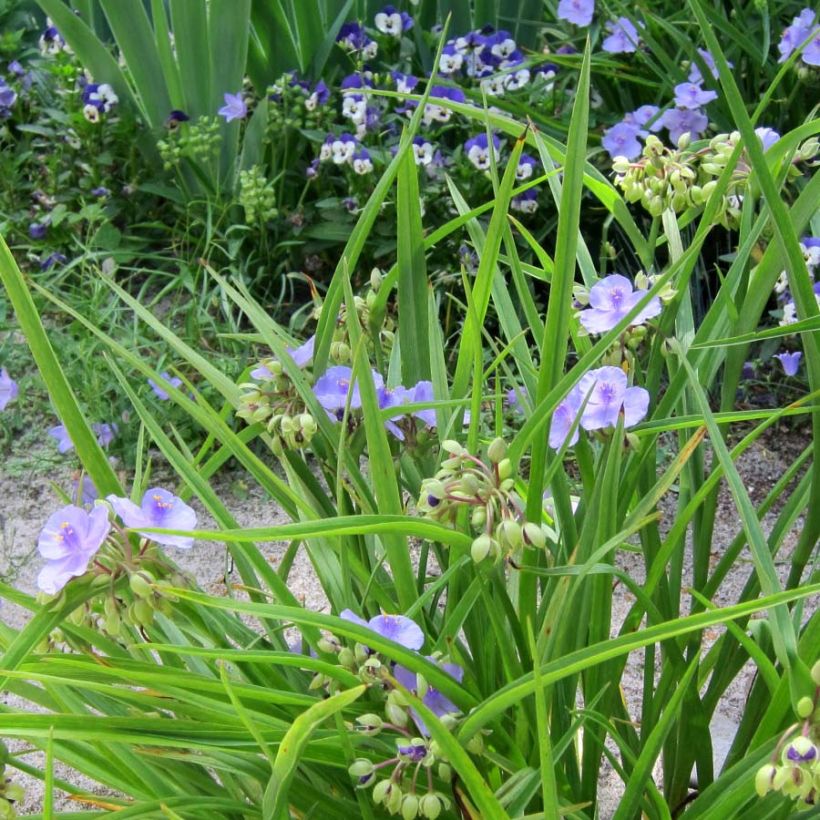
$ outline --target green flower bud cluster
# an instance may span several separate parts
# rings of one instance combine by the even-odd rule
[[[258,367],[270,373],[270,378],[239,384],[243,392],[236,415],[251,424],[262,423],[266,425],[268,434],[272,437],[272,445],[276,453],[280,454],[286,450],[301,449],[308,445],[319,427],[312,415],[308,413],[295,388],[280,362],[274,357],[261,361]]]
[[[163,163],[163,170],[170,171],[180,163],[183,155],[182,147],[180,143],[180,134],[178,130],[169,133],[168,138],[157,141],[158,150]]]
[[[180,139],[181,148],[192,158],[201,162],[208,162],[218,153],[221,143],[220,124],[217,117],[208,117],[204,116],[197,119],[193,124],[189,123],[187,131]]]
[[[431,789],[421,795],[417,791],[418,772],[423,768],[431,773],[427,783],[432,783],[432,771],[435,767],[440,778],[448,782],[452,776],[449,764],[437,759],[432,742],[419,737],[397,739],[397,756],[376,765],[368,758],[358,758],[348,769],[351,776],[357,779],[357,787],[361,789],[373,787],[372,798],[375,805],[382,805],[392,814],[398,814],[405,820],[414,820],[418,818],[436,818],[450,807],[450,799],[442,793]],[[392,772],[388,778],[377,780],[378,771],[392,766]]]
[[[690,149],[688,135],[683,135],[676,148],[667,148],[654,134],[647,137],[641,157],[634,161],[621,157],[614,158],[615,184],[622,189],[627,202],[639,202],[652,216],[660,216],[667,208],[679,213],[690,208],[699,208],[709,200],[717,186],[717,179],[723,172],[740,139],[739,131],[716,135],[705,148]],[[737,227],[743,197],[748,186],[751,169],[748,159],[744,154],[737,163],[719,209],[717,219],[725,228]],[[818,154],[818,139],[811,139],[801,144],[788,171],[788,179],[795,179],[802,173],[798,166],[802,162],[813,162]]]
[[[820,800],[820,660],[814,664],[811,673],[816,689],[813,697],[802,697],[797,705],[797,712],[800,719],[799,732],[795,737],[793,726],[787,733],[788,741],[782,740],[772,760],[757,771],[755,778],[755,788],[759,796],[763,797],[771,791],[777,791],[794,800],[796,810],[815,808]]]
[[[262,168],[258,165],[248,169],[242,170],[239,175],[240,190],[239,195],[239,202],[245,212],[246,224],[263,226],[267,222],[275,218],[278,214],[276,207],[276,192],[273,182],[266,178]]]
[[[540,523],[529,522],[525,518],[522,504],[514,489],[515,481],[511,462],[506,456],[506,444],[502,438],[495,438],[487,448],[487,463],[472,455],[456,441],[448,440],[441,445],[451,456],[444,460],[435,477],[423,480],[418,507],[425,515],[438,521],[453,522],[461,509],[471,508],[470,525],[476,534],[470,552],[475,562],[479,562],[488,557],[496,559],[502,556],[511,556],[525,547],[543,548],[546,543],[546,532]]]
[[[364,335],[368,342],[368,350],[373,351],[377,339],[384,356],[389,357],[395,339],[396,325],[391,313],[387,310],[377,315],[374,310],[377,300],[377,295],[383,279],[381,272],[376,267],[371,271],[369,286],[362,295],[354,295],[354,308]],[[343,302],[340,309],[329,352],[330,358],[335,364],[348,365],[352,363],[352,350],[347,326],[348,306]],[[314,311],[314,318],[319,319],[323,310],[320,304]]]

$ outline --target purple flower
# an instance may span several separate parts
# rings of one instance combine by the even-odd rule
[[[47,222],[34,222],[29,225],[28,232],[31,239],[36,241],[44,239],[47,233],[48,227]]]
[[[190,120],[190,118],[184,111],[173,109],[165,121],[165,126],[170,130],[176,130],[181,124]]]
[[[718,76],[718,74],[714,58],[708,50],[698,48],[697,52],[708,69],[710,78],[716,80]],[[700,84],[703,83],[703,77],[700,68],[696,61],[691,61],[688,78],[690,83]],[[733,63],[728,62],[729,69],[733,67]]]
[[[430,165],[433,160],[434,154],[434,145],[424,137],[418,136],[413,138],[412,148],[416,164],[424,166]]]
[[[241,92],[235,94],[225,93],[223,97],[225,105],[218,110],[218,114],[224,117],[228,123],[238,119],[243,119],[248,115],[247,107]]]
[[[755,133],[760,141],[764,152],[773,146],[780,138],[780,134],[771,128],[765,127],[759,127],[755,129]]]
[[[506,402],[508,407],[513,411],[523,413],[525,410],[524,400],[528,400],[529,397],[526,388],[520,387],[513,387],[508,390],[506,396]]]
[[[98,444],[103,448],[107,448],[111,443],[115,437],[119,427],[114,423],[94,423],[90,427],[96,435]]]
[[[48,435],[56,440],[59,452],[64,453],[73,449],[74,445],[69,436],[67,430],[64,425],[58,425],[48,429]]]
[[[17,398],[19,391],[18,385],[10,376],[6,368],[0,369],[0,411],[4,410],[8,404]]]
[[[168,400],[169,396],[168,392],[151,379],[148,379],[148,383],[152,390],[159,400],[163,401]],[[182,379],[178,377],[172,377],[167,371],[163,371],[160,375],[164,381],[169,383],[172,387],[177,388],[182,385]]]
[[[673,108],[666,111],[657,122],[662,126],[668,129],[670,141],[676,144],[684,133],[688,133],[693,139],[697,139],[708,126],[708,118],[701,112],[697,110]]]
[[[705,90],[701,88],[699,84],[686,82],[675,86],[675,104],[680,108],[694,110],[699,109],[713,100],[717,99],[718,95],[715,91]]]
[[[409,402],[416,403],[430,402],[434,401],[433,385],[431,381],[426,380],[422,380],[408,390],[409,398]],[[418,419],[429,427],[436,427],[437,423],[435,410],[431,408],[413,411],[412,416]]]
[[[492,135],[492,143],[489,142],[486,132],[482,132],[464,142],[465,155],[478,170],[486,170],[490,168],[492,159],[497,159],[500,148],[500,140],[496,135]]]
[[[557,15],[558,19],[565,20],[581,27],[587,27],[591,23],[595,8],[595,4],[594,0],[560,0],[557,11]]]
[[[9,109],[13,106],[17,99],[17,94],[15,90],[6,84],[4,79],[0,78],[0,109]]]
[[[439,691],[432,686],[428,686],[427,690],[422,698],[422,703],[437,717],[459,712],[458,707]],[[397,665],[394,670],[394,677],[401,686],[417,695],[418,684],[416,674],[402,666]],[[442,663],[433,657],[428,656],[428,660],[432,661],[455,680],[460,683],[463,678],[463,669],[456,664]],[[422,735],[429,736],[429,731],[418,714],[412,708],[410,712],[413,719]]]
[[[820,237],[806,236],[800,239],[800,247],[806,261],[807,266],[812,270],[820,266]]]
[[[344,24],[339,31],[336,40],[345,50],[352,52],[361,52],[362,56],[368,59],[374,59],[378,51],[378,45],[367,34],[363,26],[356,22],[350,22]]]
[[[602,44],[602,49],[607,52],[612,54],[625,53],[631,53],[636,51],[639,40],[639,35],[636,26],[626,17],[619,17],[617,20],[606,22],[605,29],[611,33],[604,40]]]
[[[647,126],[647,124],[656,119],[660,111],[659,107],[654,105],[644,105],[624,116],[624,121],[632,123],[642,127]],[[660,126],[654,122],[649,127],[650,131],[660,130]],[[641,135],[644,136],[646,134],[642,132]]]
[[[533,174],[537,166],[537,162],[535,158],[526,154],[522,154],[519,159],[518,165],[516,171],[516,178],[523,181],[529,179]]]
[[[641,129],[636,123],[625,122],[620,122],[605,130],[601,142],[603,147],[613,159],[619,156],[631,160],[635,159],[641,155],[642,147],[638,139]]]
[[[589,294],[589,307],[579,314],[580,322],[589,333],[605,333],[613,328],[646,296],[646,292],[640,290],[634,291],[632,283],[626,278],[618,274],[612,274],[602,279],[591,288]],[[639,325],[659,314],[663,308],[658,297],[653,297],[645,308],[640,311],[630,325]]]
[[[110,495],[106,499],[127,528],[136,529],[143,537],[160,544],[188,549],[193,545],[193,537],[189,536],[142,532],[139,528],[150,527],[181,530],[191,530],[195,528],[197,519],[196,512],[179,498],[168,491],[160,488],[150,488],[146,492],[139,507],[129,499]]]
[[[376,13],[374,21],[376,28],[382,33],[390,36],[399,37],[403,31],[409,30],[413,25],[413,19],[405,12],[399,12],[393,5],[388,5],[383,8],[381,12]]]
[[[581,402],[586,401],[581,417],[581,426],[587,430],[596,430],[616,426],[620,413],[624,413],[624,426],[629,428],[643,419],[648,409],[649,395],[644,388],[627,386],[627,376],[621,368],[612,366],[605,366],[589,372],[583,376],[577,386],[578,396]]]
[[[89,513],[79,507],[70,505],[54,513],[47,521],[38,539],[38,551],[46,560],[46,564],[39,574],[37,581],[38,587],[48,594],[57,594],[70,579],[84,574],[91,560],[105,540],[110,530],[107,507],[97,506]]]
[[[383,386],[377,390],[377,396],[379,408],[383,410],[396,408],[411,401],[410,391],[400,385],[393,388],[388,388]],[[399,441],[404,441],[404,434],[395,422],[403,417],[405,414],[401,412],[397,414],[390,416],[384,423],[385,428],[395,436]]]
[[[100,198],[104,198],[110,196],[110,190],[104,186],[99,186],[93,189],[89,192],[94,196]]]
[[[25,75],[26,71],[22,64],[17,60],[12,60],[8,65],[8,71],[18,77],[21,77]]]
[[[92,480],[87,474],[83,474],[82,479],[73,481],[72,484],[74,503],[77,505],[92,505],[99,496],[96,488]]]
[[[458,71],[462,68],[464,61],[464,55],[456,46],[454,41],[450,41],[442,48],[442,52],[439,61],[439,73],[446,75],[450,75]]]
[[[424,634],[418,625],[412,620],[402,615],[390,615],[384,614],[373,617],[368,622],[347,608],[340,613],[340,618],[357,624],[366,627],[382,637],[389,639],[408,649],[419,650],[424,643]]]
[[[810,8],[802,9],[800,14],[792,20],[792,24],[783,31],[778,47],[780,54],[779,63],[785,62],[802,43],[811,37],[811,42],[807,44],[801,56],[802,61],[810,65],[820,65],[820,27],[814,27],[815,14]]]
[[[396,91],[400,93],[411,93],[418,83],[418,78],[412,75],[402,73],[394,70],[390,75],[396,87]]]
[[[341,420],[350,393],[350,409],[361,409],[361,398],[358,381],[351,386],[352,370],[345,366],[335,366],[330,368],[318,379],[313,387],[313,391],[319,403],[333,419]],[[373,370],[372,376],[377,393],[384,386],[382,377]]]
[[[434,102],[429,102],[425,108],[423,119],[426,125],[436,122],[448,122],[452,114],[450,109]],[[464,103],[466,99],[464,92],[459,88],[452,88],[444,86],[432,86],[430,93],[430,100],[437,99],[448,100],[459,103]]]
[[[53,252],[45,257],[40,263],[40,269],[44,271],[49,269],[56,264],[63,264],[67,261],[67,257],[63,254],[58,252]]]
[[[777,354],[773,357],[780,361],[784,371],[787,376],[795,376],[799,369],[803,353],[797,350],[796,352],[788,352]]]
[[[512,199],[510,205],[511,209],[525,213],[532,214],[537,210],[538,205],[537,201],[538,195],[538,187],[531,187]]]
[[[360,146],[358,150],[352,155],[352,166],[355,173],[362,175],[369,173],[373,171],[373,164],[369,153],[366,148]]]
[[[747,380],[755,378],[756,375],[754,363],[750,361],[746,361],[743,365],[741,375],[742,379]]]
[[[572,437],[567,441],[571,430],[577,419],[581,404],[581,398],[576,386],[556,408],[551,419],[549,435],[549,444],[554,450],[558,450],[567,442],[567,446],[572,446],[579,440],[579,425],[572,433]]]

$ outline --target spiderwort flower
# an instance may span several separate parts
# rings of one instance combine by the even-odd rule
[[[557,452],[567,441],[567,446],[573,446],[579,439],[579,426],[575,423],[580,410],[582,398],[576,386],[556,408],[551,419],[548,443]],[[567,440],[574,424],[576,425],[571,437]]]
[[[708,126],[708,118],[699,110],[679,108],[673,108],[666,111],[657,122],[660,126],[668,129],[670,142],[677,144],[683,134],[688,133],[693,139],[697,139]]]
[[[718,98],[718,94],[714,91],[704,89],[698,84],[688,82],[679,84],[674,89],[676,106],[683,109],[696,110]]]
[[[458,713],[460,711],[457,706],[438,690],[428,685],[421,702],[437,717],[442,717],[448,714]],[[417,695],[418,685],[416,674],[403,666],[397,665],[394,670],[394,677],[401,686]],[[442,663],[432,656],[426,656],[429,660],[437,665],[459,684],[463,678],[463,670],[460,666],[450,663]],[[424,722],[415,710],[411,708],[410,713],[419,730],[424,737],[429,737],[429,731]]]
[[[759,127],[755,129],[755,133],[761,143],[764,152],[768,151],[774,144],[778,142],[780,138],[780,134],[773,129],[768,127]]]
[[[5,367],[0,370],[0,411],[4,411],[8,404],[16,399],[19,393],[19,389],[17,384],[10,376]]]
[[[648,408],[649,394],[644,388],[627,386],[627,376],[620,367],[606,366],[587,372],[577,385],[579,401],[587,400],[581,415],[581,426],[587,430],[596,430],[615,426],[622,412],[624,416],[624,427],[631,427],[645,417]]]
[[[89,513],[80,507],[69,505],[54,513],[47,521],[38,539],[38,551],[46,560],[46,564],[38,575],[37,584],[42,591],[52,595],[60,591],[70,579],[85,574],[90,561],[103,544],[110,530],[107,507],[97,506]]]
[[[591,24],[595,8],[595,4],[594,0],[560,0],[557,11],[557,15],[558,19],[565,20],[581,27],[586,27]]]
[[[820,65],[820,26],[815,26],[815,13],[811,8],[802,9],[800,14],[792,20],[792,24],[783,31],[778,47],[780,54],[779,63],[785,62],[798,47],[810,37],[813,39],[806,46],[801,55],[802,61],[809,65]]]
[[[634,292],[632,282],[619,274],[612,274],[600,280],[589,291],[589,307],[579,313],[579,319],[588,333],[604,333],[615,327],[645,296],[647,292],[639,290]],[[661,302],[657,297],[653,297],[631,322],[632,325],[639,325],[659,314],[662,309]]]
[[[629,18],[622,16],[613,21],[608,21],[605,25],[606,30],[611,33],[603,40],[602,49],[610,54],[631,53],[636,51],[639,41],[639,35],[636,27]]]
[[[342,420],[349,393],[350,393],[350,409],[361,409],[361,397],[358,380],[351,387],[352,371],[350,367],[340,365],[329,368],[316,382],[313,387],[313,391],[319,403],[334,420]],[[372,375],[375,387],[377,391],[384,386],[382,377],[373,370]]]
[[[152,390],[159,400],[164,401],[169,399],[169,395],[168,392],[151,379],[148,379],[148,383]],[[161,378],[175,388],[179,388],[182,384],[182,379],[178,377],[172,376],[166,371],[161,372]]]
[[[718,74],[714,58],[708,50],[699,48],[698,47],[697,52],[707,68],[711,79],[717,80]],[[693,60],[690,65],[688,79],[689,83],[701,84],[704,79],[700,68],[697,62]],[[732,68],[734,63],[728,62],[728,67]]]
[[[400,37],[402,32],[410,29],[413,25],[413,20],[411,16],[405,12],[398,12],[393,5],[388,5],[383,8],[381,12],[375,14],[374,21],[376,28],[383,34],[395,37]]]
[[[235,120],[239,120],[243,119],[247,116],[248,110],[241,91],[235,94],[225,93],[223,97],[225,105],[219,109],[217,113],[225,119],[229,123]]]
[[[97,441],[100,446],[106,448],[109,446],[115,437],[118,430],[117,424],[113,423],[92,423],[91,428],[96,435]]]
[[[790,376],[795,376],[799,369],[803,353],[797,350],[796,352],[788,352],[777,354],[773,357],[776,358],[781,362],[785,375]]]
[[[179,498],[163,488],[150,488],[144,494],[140,507],[129,499],[110,495],[106,499],[126,527],[137,530],[140,535],[159,544],[187,549],[193,545],[193,537],[189,536],[142,532],[139,528],[148,527],[182,530],[191,530],[195,528],[197,519],[196,512]]]
[[[374,617],[367,621],[357,615],[349,609],[345,609],[340,613],[340,617],[345,620],[366,627],[380,636],[391,640],[408,649],[417,650],[421,648],[425,639],[424,634],[419,626],[411,619],[399,614],[392,615],[384,614]]]
[[[56,440],[59,453],[65,453],[73,449],[74,445],[69,436],[67,430],[64,425],[58,425],[48,429],[48,435]]]
[[[638,139],[641,128],[636,124],[622,121],[605,130],[601,142],[602,146],[609,154],[611,158],[622,157],[632,161],[641,155],[642,147]]]
[[[492,135],[492,143],[489,142],[486,132],[483,132],[465,141],[464,146],[465,153],[467,157],[476,168],[480,170],[486,170],[490,168],[492,160],[497,160],[500,147],[500,140],[496,135]]]

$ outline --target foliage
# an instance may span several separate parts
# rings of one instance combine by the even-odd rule
[[[32,706],[0,713],[0,733],[46,751],[42,770],[10,753],[4,764],[45,779],[49,817],[54,786],[124,817],[596,817],[607,765],[624,783],[615,817],[785,817],[816,798],[820,617],[807,603],[820,591],[815,566],[820,527],[820,361],[815,239],[818,229],[817,118],[781,123],[774,142],[756,130],[786,87],[807,81],[797,47],[778,70],[753,65],[766,54],[733,18],[698,0],[647,15],[642,32],[650,58],[674,70],[653,88],[660,104],[682,66],[652,41],[663,30],[708,71],[726,133],[705,140],[687,131],[667,145],[649,134],[653,116],[634,127],[637,157],[620,154],[602,174],[590,101],[603,58],[587,40],[559,117],[520,118],[518,106],[433,94],[434,77],[421,94],[379,97],[415,102],[366,193],[331,274],[299,313],[300,340],[256,298],[245,278],[206,263],[207,289],[229,308],[240,361],[216,357],[154,311],[150,297],[101,272],[96,281],[118,307],[112,322],[21,272],[5,245],[0,245],[0,278],[53,404],[99,499],[51,510],[38,543],[49,594],[37,599],[6,585],[2,596],[34,613],[26,628],[1,630],[3,688]],[[138,420],[133,471],[116,474],[52,343],[35,297],[60,312],[105,352],[112,377]],[[796,401],[760,410],[735,405],[751,345],[782,344],[801,349],[808,387]],[[429,104],[456,115],[487,172],[438,178],[431,208],[421,207],[426,171],[416,160]],[[762,500],[752,499],[736,460],[787,416],[807,416],[812,440]],[[289,517],[286,524],[243,529],[214,477],[230,461]],[[239,580],[221,596],[199,590],[172,559],[193,540],[226,544]],[[757,673],[727,756],[715,769],[711,720],[748,663]],[[253,161],[237,179],[260,236],[281,205],[268,196],[275,179]],[[308,557],[331,614],[303,607],[288,584],[298,552]],[[293,5],[293,51],[303,72],[326,42]],[[534,183],[555,219],[535,234],[511,206]],[[715,562],[713,555],[721,485],[737,511],[738,535]],[[125,51],[119,96],[133,95],[148,123],[165,102],[140,98],[135,59]],[[57,759],[115,792],[102,803],[53,775]],[[123,311],[143,338],[179,363],[170,371],[117,334]],[[727,601],[721,586],[746,549],[753,569],[736,600]],[[149,447],[158,449],[179,479],[173,493],[151,478]],[[457,244],[466,246],[460,271],[442,286],[430,272]],[[624,696],[628,657],[641,652],[643,684],[636,702]],[[614,615],[614,586],[627,587],[633,603],[623,620]],[[276,569],[260,545],[275,540],[287,545]],[[372,271],[370,253],[377,240],[389,246],[381,270]],[[191,177],[204,189],[219,176],[215,151],[212,167]],[[158,410],[159,389],[173,404],[183,429]],[[192,525],[192,499],[211,516],[213,528]],[[117,33],[116,9],[103,5],[116,38],[137,37],[139,26]],[[713,298],[703,298],[700,272],[717,270]],[[102,62],[100,43],[68,18],[89,49]],[[523,156],[534,159],[529,183],[518,178]],[[747,106],[749,86],[764,84],[761,100]],[[309,98],[298,82],[275,92]],[[708,255],[728,241],[732,252],[717,261]],[[214,24],[206,16],[186,22],[204,31]],[[505,161],[493,149],[495,135],[506,142]],[[219,124],[223,142],[238,123]],[[245,98],[224,101],[239,114]],[[202,99],[216,105],[212,81]],[[21,401],[4,375],[6,396]]]

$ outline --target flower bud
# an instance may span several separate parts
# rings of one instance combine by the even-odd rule
[[[497,436],[490,444],[487,451],[488,457],[492,463],[497,464],[506,457],[507,445],[503,438]]]
[[[525,522],[522,528],[522,537],[525,544],[540,549],[545,547],[546,543],[546,536],[542,528],[537,524],[530,522]]]
[[[403,820],[415,820],[419,811],[419,800],[417,796],[413,794],[408,794],[403,797],[401,805],[401,815]]]
[[[441,780],[448,783],[452,780],[452,770],[449,764],[444,762],[440,762],[438,766],[438,775]]]
[[[362,758],[357,759],[349,766],[348,771],[350,775],[357,778],[361,778],[369,775],[373,773],[375,769],[374,764],[370,760]]]
[[[390,780],[383,780],[376,784],[373,790],[372,798],[375,804],[379,804],[383,802],[388,795],[388,792],[392,784]]]
[[[407,725],[408,721],[408,715],[406,711],[400,707],[392,703],[388,702],[385,707],[385,712],[390,722],[398,726],[403,727]]]
[[[358,730],[363,734],[370,736],[378,734],[381,730],[383,726],[383,721],[378,715],[370,713],[357,717],[355,722],[359,724]]]
[[[155,580],[153,576],[149,573],[142,570],[131,574],[129,581],[129,585],[132,591],[138,598],[147,599],[153,596],[152,584]]]
[[[486,507],[480,506],[475,507],[471,515],[471,524],[475,529],[479,529],[485,525],[487,516]]]
[[[475,538],[471,546],[471,557],[475,563],[479,563],[487,557],[492,547],[492,538],[487,534],[485,533]]]
[[[816,686],[820,686],[820,659],[812,666],[811,675],[812,679]]]
[[[388,794],[384,802],[384,805],[391,814],[397,813],[401,807],[403,796],[401,789],[398,784],[391,784],[391,788],[388,790]]]
[[[467,750],[472,753],[478,755],[482,754],[484,750],[484,741],[481,734],[477,733],[468,740],[466,746]]]
[[[464,453],[464,449],[457,441],[451,440],[446,440],[441,444],[442,449],[454,456],[462,456]]]
[[[755,789],[759,797],[764,797],[773,787],[773,781],[778,771],[777,767],[769,763],[760,768],[756,774],[755,779]]]
[[[419,808],[421,816],[433,820],[439,816],[442,808],[441,803],[438,797],[432,793],[428,793],[421,799]]]
[[[356,665],[356,658],[353,651],[347,647],[343,647],[338,654],[339,664],[348,669],[354,668]]]
[[[340,651],[340,643],[334,638],[321,637],[317,642],[316,646],[321,652],[329,654],[335,654]]]
[[[521,525],[515,521],[510,519],[506,519],[501,521],[496,529],[496,539],[509,550],[515,550],[521,545],[523,535]]]
[[[374,267],[371,271],[370,276],[370,287],[374,292],[378,292],[380,286],[382,282],[382,275],[378,268]]]
[[[798,701],[796,709],[797,715],[802,719],[808,718],[812,713],[814,709],[814,704],[811,698],[807,696],[804,696]]]
[[[499,479],[502,481],[511,477],[512,475],[512,463],[508,458],[504,458],[498,462],[497,467]]]

